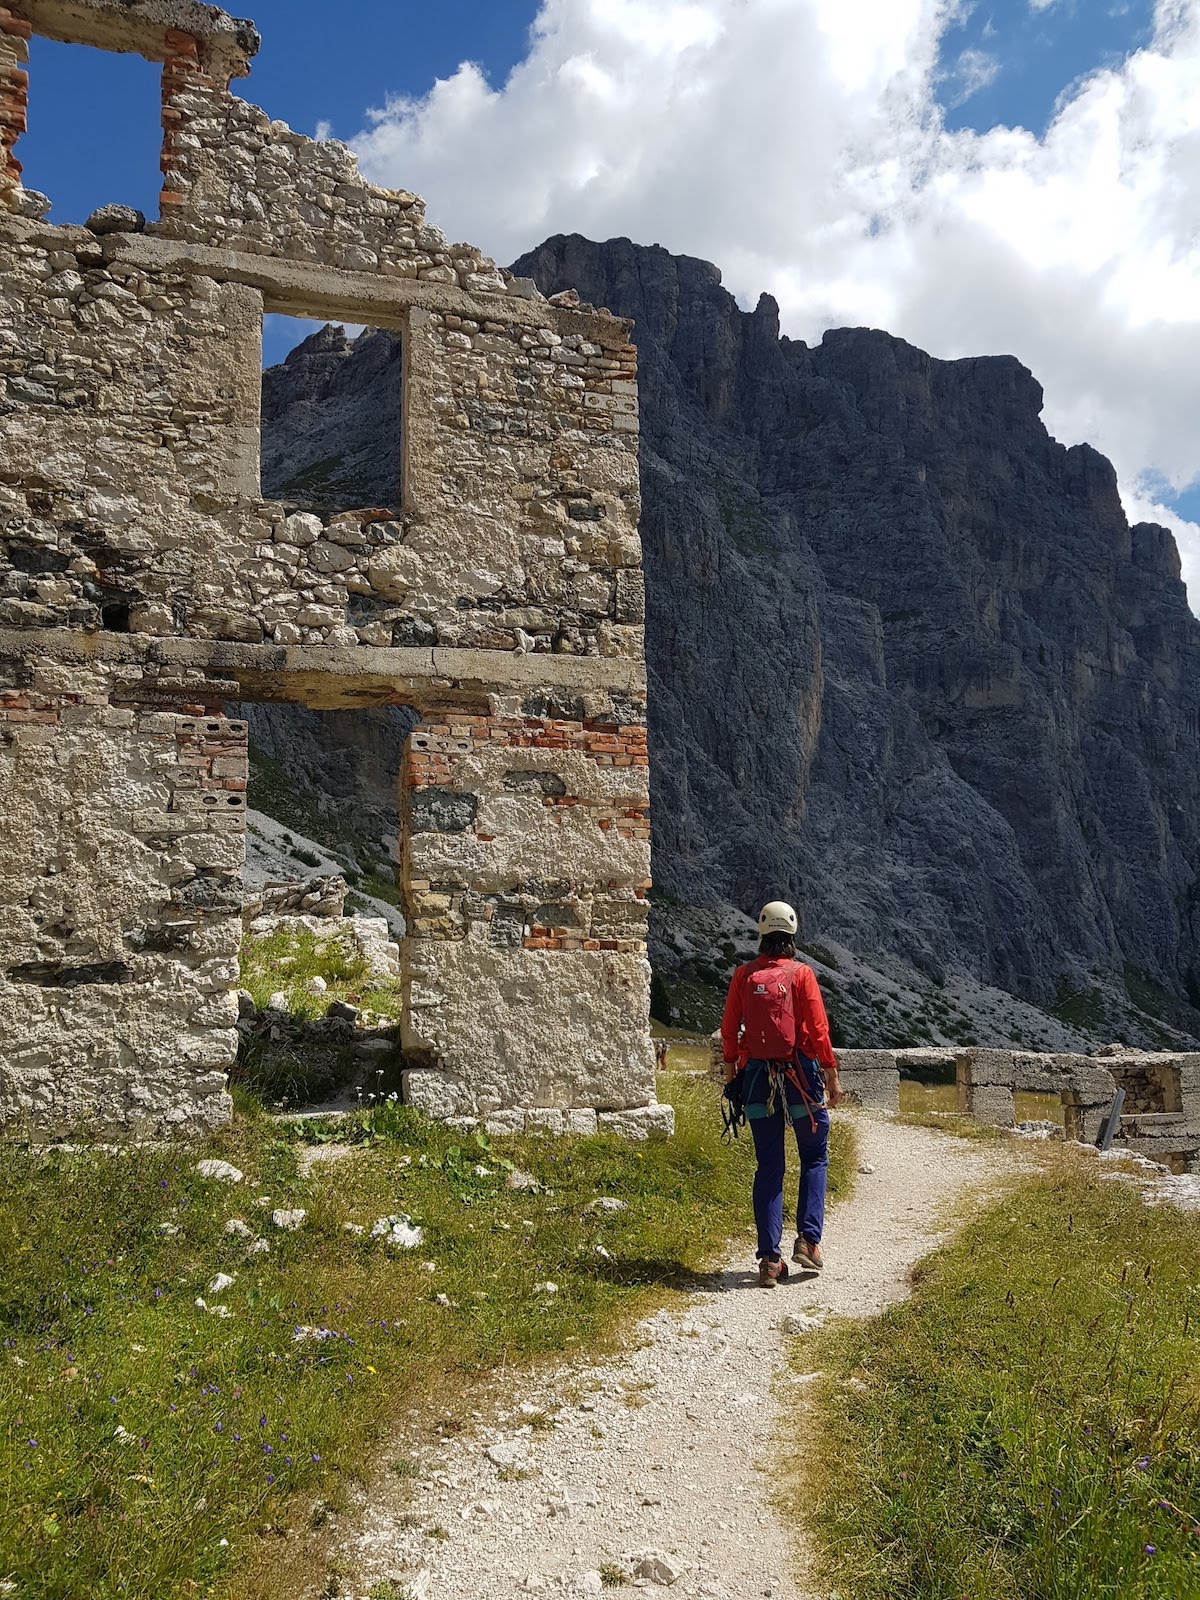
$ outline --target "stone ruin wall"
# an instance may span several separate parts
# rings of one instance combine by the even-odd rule
[[[897,1111],[901,1070],[918,1073],[924,1068],[954,1066],[959,1111],[980,1122],[1008,1128],[1016,1124],[1014,1093],[1023,1092],[1060,1096],[1066,1137],[1088,1144],[1096,1144],[1120,1087],[1126,1096],[1114,1142],[1179,1170],[1200,1171],[1200,1053],[1152,1053],[1107,1047],[1093,1055],[1051,1054],[973,1048],[956,1052],[933,1050],[867,1050],[838,1052],[844,1089],[859,1103]]]
[[[247,760],[246,726],[223,715],[227,701],[289,700],[319,709],[404,703],[422,714],[404,763],[402,888],[409,928],[402,954],[406,1094],[438,1115],[483,1115],[552,1126],[597,1114],[641,1130],[667,1127],[670,1113],[654,1104],[646,937],[649,843],[635,356],[626,323],[560,295],[554,302],[428,224],[418,198],[365,184],[344,146],[306,140],[228,92],[258,46],[253,28],[189,0],[11,0],[0,7],[0,793],[9,836],[0,875],[0,1121],[52,1136],[86,1125],[118,1135],[198,1131],[229,1115],[223,1077],[234,1056]],[[262,317],[270,311],[363,323],[400,333],[404,368],[403,476],[393,505],[330,515],[261,499],[258,476]],[[109,210],[82,227],[50,226],[43,197],[23,187],[16,149],[28,105],[27,39],[33,34],[139,53],[163,64],[162,220]]]

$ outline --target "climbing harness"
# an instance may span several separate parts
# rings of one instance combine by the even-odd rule
[[[794,1125],[795,1114],[787,1093],[787,1085],[795,1091],[801,1102],[813,1133],[817,1131],[816,1112],[824,1109],[824,1100],[812,1094],[796,1058],[791,1061],[767,1061],[763,1063],[767,1072],[767,1095],[762,1116],[770,1116],[781,1107],[788,1126]],[[736,1138],[747,1121],[746,1067],[741,1067],[725,1085],[722,1100],[723,1141],[727,1143]]]

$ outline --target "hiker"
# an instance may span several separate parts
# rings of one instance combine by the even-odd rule
[[[742,1105],[753,1136],[757,1163],[752,1192],[756,1226],[759,1286],[770,1288],[789,1274],[781,1253],[787,1125],[793,1127],[800,1158],[797,1228],[792,1261],[808,1273],[820,1273],[824,1264],[820,1244],[823,1231],[829,1132],[828,1110],[843,1099],[822,998],[814,971],[796,959],[794,939],[798,925],[795,910],[783,901],[766,903],[759,916],[760,950],[758,958],[737,968],[730,982],[721,1028],[727,1090]]]

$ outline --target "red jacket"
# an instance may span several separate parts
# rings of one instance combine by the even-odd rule
[[[837,1065],[830,1039],[827,1017],[816,977],[811,968],[790,958],[761,956],[737,968],[731,980],[721,1026],[724,1058],[727,1063],[737,1062],[740,1067],[745,1065],[739,1040],[743,1017],[744,991],[747,978],[765,968],[790,963],[794,966],[793,983],[793,1006],[797,1029],[797,1047],[805,1057],[816,1060],[824,1067],[835,1069]]]

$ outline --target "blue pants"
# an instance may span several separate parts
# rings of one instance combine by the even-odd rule
[[[786,1168],[786,1120],[781,1107],[768,1116],[749,1119],[757,1161],[752,1193],[757,1235],[757,1257],[779,1257],[783,1222],[783,1191]],[[826,1195],[829,1128],[828,1112],[821,1110],[815,1112],[815,1132],[806,1111],[796,1108],[793,1125],[800,1159],[800,1173],[797,1210],[797,1234],[812,1245],[822,1238]]]

